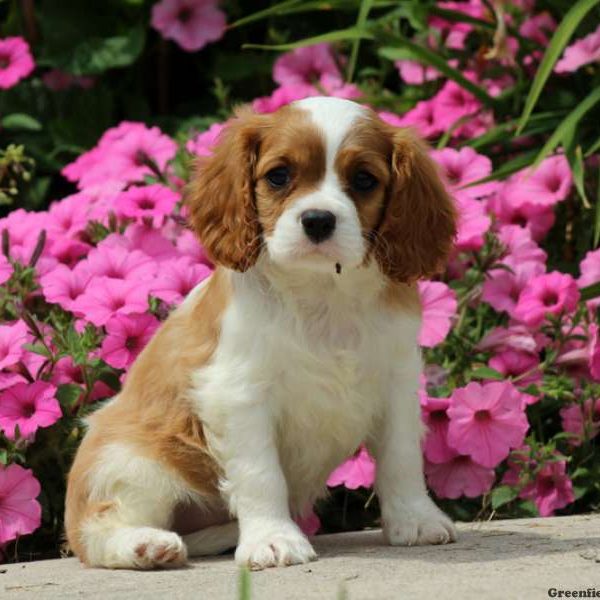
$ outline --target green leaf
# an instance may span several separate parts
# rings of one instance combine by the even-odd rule
[[[542,161],[558,144],[564,137],[573,136],[575,128],[584,115],[596,105],[600,100],[600,87],[596,87],[585,99],[581,101],[578,105],[558,126],[554,132],[546,142],[534,160],[533,166],[534,170]]]
[[[278,51],[287,51],[306,46],[327,42],[332,42],[345,41],[357,39],[373,39],[374,35],[370,32],[364,29],[360,29],[356,27],[352,27],[343,30],[339,30],[316,36],[310,38],[306,38],[292,43],[274,45],[252,44],[243,44],[243,48],[251,48]]]
[[[600,149],[600,138],[599,138],[586,150],[585,155],[586,158],[592,155]]]
[[[0,464],[5,465],[7,464],[8,460],[8,452],[4,449],[0,449]]]
[[[75,75],[99,74],[111,68],[124,67],[133,64],[140,55],[143,49],[145,41],[145,29],[139,24],[131,29],[125,34],[107,38],[92,38],[79,45],[74,49],[71,61],[67,69]]]
[[[474,370],[471,374],[471,379],[483,379],[504,380],[506,379],[505,375],[494,369],[485,365]]]
[[[583,161],[583,155],[581,146],[577,144],[576,128],[572,127],[565,135],[562,140],[562,145],[572,173],[575,186],[585,208],[589,210],[591,208],[585,191],[584,180],[585,167]]]
[[[580,290],[581,300],[586,301],[593,299],[600,296],[600,281],[585,287]]]
[[[23,344],[23,348],[32,352],[39,355],[43,356],[47,358],[52,358],[51,354],[46,347],[42,344]]]
[[[478,86],[468,79],[459,71],[449,66],[447,60],[435,52],[425,47],[415,43],[399,35],[388,35],[387,38],[399,45],[394,47],[388,46],[384,47],[379,50],[380,55],[390,60],[398,60],[403,59],[409,56],[414,60],[424,64],[432,66],[465,89],[471,93],[487,106],[496,106],[496,100],[492,97],[482,88]]]
[[[525,126],[553,69],[563,50],[568,43],[575,30],[585,16],[600,0],[578,0],[562,19],[551,40],[541,62],[532,85],[521,116],[517,134],[520,134]]]
[[[491,499],[492,507],[495,510],[508,503],[515,499],[518,495],[518,490],[510,486],[505,485],[501,485],[493,490],[491,495]]]
[[[83,389],[79,385],[75,384],[63,384],[58,387],[57,398],[61,406],[65,408],[70,409],[77,403],[83,393]]]
[[[488,176],[465,185],[464,188],[495,180],[500,180],[530,165],[533,160],[537,150],[531,150],[517,155],[514,159],[504,162],[501,166]]]
[[[360,37],[354,40],[352,46],[351,55],[349,61],[347,71],[347,81],[350,82],[353,80],[354,73],[356,66],[360,44]],[[356,24],[357,28],[364,29],[368,16],[373,4],[373,0],[361,0],[359,11]]]
[[[38,120],[31,116],[23,113],[13,113],[7,115],[0,120],[0,126],[5,129],[10,130],[38,131],[42,130],[42,125]]]

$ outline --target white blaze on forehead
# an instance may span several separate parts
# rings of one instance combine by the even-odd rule
[[[294,106],[310,113],[311,120],[318,129],[323,133],[326,143],[326,159],[328,172],[333,166],[335,157],[343,140],[351,129],[354,122],[359,118],[366,115],[367,109],[353,101],[332,97],[311,97],[294,102]]]

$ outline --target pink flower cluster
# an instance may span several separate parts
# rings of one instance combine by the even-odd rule
[[[165,39],[173,40],[183,49],[188,52],[198,51],[209,43],[217,41],[224,35],[226,24],[226,16],[218,7],[218,0],[162,0],[153,5],[151,23],[152,27],[159,31]]]
[[[475,497],[490,491],[495,479],[494,468],[509,456],[510,450],[520,446],[529,427],[525,412],[526,402],[524,397],[511,382],[493,382],[482,384],[472,382],[463,388],[457,388],[449,398],[431,398],[424,392],[420,394],[424,421],[429,430],[424,442],[425,468],[429,484],[439,497],[456,498],[462,496]]]
[[[253,108],[259,113],[270,113],[291,102],[312,96],[328,95],[348,99],[358,99],[361,95],[360,90],[354,85],[345,83],[339,66],[343,62],[342,57],[336,55],[329,44],[323,43],[315,45],[299,48],[283,55],[276,60],[273,71],[273,78],[279,86],[270,96],[255,99],[252,104]]]
[[[10,37],[8,38],[0,38],[0,89],[8,89],[14,86],[20,81],[30,75],[35,68],[35,64],[28,43],[21,37]]]
[[[65,168],[65,175],[77,183],[81,191],[51,205],[47,211],[35,213],[16,210],[0,221],[0,229],[8,243],[8,256],[0,256],[0,285],[9,285],[23,266],[35,262],[35,288],[29,300],[54,306],[73,318],[77,332],[93,327],[100,341],[88,358],[99,359],[122,375],[147,343],[170,308],[181,301],[193,287],[209,275],[212,269],[194,235],[182,224],[180,184],[170,173],[168,164],[177,152],[177,143],[157,129],[138,123],[125,122],[106,132],[97,145]],[[78,386],[84,399],[85,382],[82,367],[69,356],[62,356],[53,365],[31,347],[38,342],[27,320],[19,319],[0,325],[0,431],[22,449],[33,442],[39,429],[52,426],[71,410],[71,406],[59,403],[61,386]],[[39,527],[38,483],[30,472],[12,464],[0,474],[0,544]],[[98,379],[88,397],[92,401],[112,396],[116,392]],[[51,328],[39,325],[47,349],[56,351]],[[16,510],[20,502],[23,513],[3,520],[3,511]],[[95,240],[94,230],[104,232]]]

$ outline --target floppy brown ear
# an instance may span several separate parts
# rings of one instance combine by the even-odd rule
[[[237,111],[236,117],[224,129],[211,156],[199,158],[191,181],[186,191],[186,202],[189,206],[191,223],[212,262],[240,271],[245,271],[255,263],[260,250],[261,232],[255,205],[253,176],[258,151],[261,116],[246,108]]]
[[[457,225],[457,215],[454,202],[447,192],[438,172],[437,166],[428,154],[426,144],[409,130],[393,129],[392,181],[388,192],[387,205],[375,239],[375,255],[383,272],[394,281],[409,282],[432,276],[442,270],[453,246]]]

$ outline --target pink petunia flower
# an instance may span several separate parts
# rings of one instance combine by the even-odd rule
[[[480,465],[490,468],[495,467],[508,456],[510,449],[520,446],[529,427],[524,410],[524,400],[520,392],[509,382],[493,382],[481,384],[473,382],[464,387],[456,389],[452,395],[451,405],[448,410],[450,421],[448,432],[448,444],[458,452],[469,456]]]
[[[519,384],[524,387],[540,381],[541,375],[541,371],[537,368],[540,362],[538,357],[530,353],[512,349],[508,349],[500,352],[493,356],[489,361],[489,366],[507,377],[519,377]],[[524,373],[528,373],[525,377],[521,377]]]
[[[106,327],[107,335],[102,344],[99,356],[108,364],[118,369],[128,368],[150,340],[159,325],[158,321],[152,314],[144,314],[116,315],[107,322]]]
[[[424,468],[428,484],[439,498],[455,499],[464,496],[473,498],[483,495],[491,489],[495,479],[495,473],[493,469],[485,467],[475,462],[469,456],[456,454],[453,458],[445,462],[436,464],[426,460]]]
[[[522,196],[528,204],[545,207],[553,206],[566,198],[570,191],[573,183],[572,172],[565,155],[556,155],[547,158],[534,170],[530,168],[520,172],[512,176],[510,182],[518,187],[513,191]]]
[[[13,272],[13,268],[11,264],[6,257],[2,254],[0,254],[0,285],[4,284],[5,282],[9,280]]]
[[[28,341],[28,329],[26,325],[23,321],[19,320],[9,325],[0,325],[0,370],[12,366],[19,362],[23,358],[25,351],[22,346]]]
[[[61,409],[56,397],[56,387],[44,381],[36,381],[32,383],[18,383],[0,394],[0,427],[9,439],[14,440],[16,435],[16,429],[18,425],[20,436],[26,438],[32,436],[41,427],[49,427],[59,420],[62,415]]]
[[[483,284],[481,298],[492,306],[496,311],[506,311],[510,316],[514,316],[514,312],[523,290],[528,286],[532,279],[543,274],[546,264],[536,261],[521,262],[509,256],[502,262],[512,270],[493,269]]]
[[[480,351],[495,350],[504,350],[511,349],[527,353],[535,353],[545,345],[546,339],[537,339],[539,335],[535,335],[527,328],[523,325],[516,325],[514,324],[507,328],[503,327],[496,327],[489,331],[480,341],[475,348]]]
[[[87,266],[86,261],[82,261],[73,270],[62,264],[59,264],[40,278],[40,282],[42,289],[42,293],[48,303],[55,304],[59,304],[64,310],[71,310],[72,302],[82,294],[91,278],[91,274]]]
[[[212,153],[212,149],[216,143],[219,136],[225,127],[225,123],[214,123],[206,130],[187,142],[186,149],[191,153],[197,156],[208,156]]]
[[[394,63],[399,72],[399,74],[403,81],[411,85],[421,85],[429,81],[436,80],[442,76],[440,72],[433,67],[411,60],[405,59],[407,60],[399,60]]]
[[[9,37],[0,40],[0,89],[9,89],[31,74],[35,67],[29,46],[25,40],[21,37]]]
[[[447,462],[456,456],[456,452],[448,445],[447,440],[449,417],[447,412],[450,405],[450,398],[438,398],[432,397],[421,391],[419,395],[423,421],[427,427],[427,433],[423,442],[423,452],[428,461],[438,464]]]
[[[543,265],[546,261],[547,257],[546,253],[533,241],[530,231],[516,225],[505,225],[500,227],[497,236],[500,242],[506,247],[510,260],[520,263],[529,262],[537,262]]]
[[[100,139],[97,146],[80,156],[62,170],[62,174],[71,181],[77,182],[80,189],[112,192],[128,183],[141,181],[147,176],[154,175],[150,163],[154,163],[160,172],[164,171],[168,162],[176,155],[177,144],[156,127],[148,128],[142,123],[124,121],[116,127],[107,130]]]
[[[87,260],[78,264],[75,271],[82,268],[92,277],[108,277],[116,279],[144,281],[154,278],[158,265],[146,254],[139,250],[128,250],[122,246],[100,245],[90,252]]]
[[[436,120],[435,105],[432,100],[425,100],[417,103],[414,108],[407,112],[401,117],[391,113],[383,111],[379,113],[380,117],[385,121],[394,126],[401,127],[413,127],[423,138],[430,138],[440,134],[443,130],[444,126]]]
[[[126,281],[107,277],[99,277],[91,280],[84,293],[75,300],[70,308],[72,312],[86,321],[98,326],[104,325],[113,317],[118,314],[145,313],[148,309],[148,300],[149,286],[133,280]]]
[[[196,235],[191,230],[184,230],[177,236],[176,245],[178,251],[180,255],[187,256],[195,263],[201,263],[211,267],[213,267],[207,256],[202,246],[199,242]]]
[[[164,222],[164,217],[171,214],[180,197],[178,193],[161,184],[153,184],[147,186],[133,187],[121,194],[118,200],[117,211],[118,216],[136,219],[147,219],[153,222],[155,227],[159,227]]]
[[[22,536],[33,532],[41,525],[41,506],[37,500],[41,490],[40,484],[30,469],[26,469],[16,464],[11,464],[5,467],[0,465],[0,545]]]
[[[161,265],[161,269],[152,286],[152,294],[169,304],[176,304],[182,301],[196,285],[211,275],[212,271],[207,265],[200,263],[194,264],[189,257],[183,257],[170,261],[166,261]]]
[[[589,347],[589,368],[591,376],[597,381],[600,381],[600,327],[595,323],[590,326]]]
[[[536,204],[529,202],[529,196],[525,191],[525,187],[517,182],[511,183],[510,182],[500,187],[495,194],[487,200],[488,208],[496,217],[500,228],[507,226],[516,226],[527,231],[533,240],[538,241],[542,240],[554,225],[555,219],[554,209],[551,205]]]
[[[561,408],[560,413],[563,431],[574,435],[569,441],[572,446],[580,446],[584,436],[591,440],[600,433],[600,399],[593,400],[588,398],[582,406],[578,404],[573,404]]]
[[[583,288],[600,282],[600,248],[593,251],[588,251],[580,264],[580,272],[581,274],[577,281],[578,287]],[[600,298],[595,298],[587,301],[587,305],[591,308],[595,308],[600,306]]]
[[[453,125],[460,119],[467,116],[473,115],[481,109],[481,103],[470,93],[453,81],[449,80],[444,85],[440,91],[431,100],[434,104],[434,120],[441,128],[449,128]]]
[[[322,43],[295,49],[280,56],[275,62],[273,69],[273,78],[280,86],[301,84],[312,85],[321,83],[326,75],[341,82],[342,76],[336,63],[330,44]]]
[[[466,146],[458,150],[447,148],[431,151],[432,158],[440,165],[450,192],[455,198],[470,198],[475,199],[487,196],[493,192],[498,186],[497,182],[490,182],[464,187],[491,174],[492,166],[491,160],[487,157],[478,153],[470,147]]]
[[[457,301],[455,292],[445,284],[441,282],[423,281],[418,283],[423,313],[422,320],[422,324],[418,341],[421,346],[432,347],[444,341],[451,327],[452,322],[451,319],[455,315],[457,308]]]
[[[331,487],[342,485],[349,489],[356,489],[360,487],[370,487],[374,484],[376,468],[375,462],[364,446],[361,446],[354,456],[348,459],[334,470],[330,475],[327,481],[327,485]]]
[[[535,276],[522,291],[514,310],[512,316],[530,327],[537,327],[543,322],[547,315],[557,315],[564,311],[568,313],[574,311],[579,300],[579,292],[575,281],[570,275],[556,272]]]
[[[460,251],[475,251],[481,249],[484,244],[484,236],[491,226],[491,219],[486,212],[484,202],[467,197],[456,197],[456,203],[459,216],[458,231],[455,243],[456,249]]]
[[[575,501],[572,483],[566,471],[566,460],[551,461],[544,465],[538,473],[534,482],[526,486],[519,495],[522,498],[532,500],[535,504],[539,512],[540,516],[545,517],[552,516],[556,510],[563,508]]]
[[[62,358],[57,361],[52,372],[51,383],[57,386],[68,383],[74,383],[80,385],[83,394],[85,385],[85,378],[81,366],[74,363],[72,357],[68,356]],[[110,388],[107,384],[100,380],[94,383],[89,400],[93,402],[111,397],[115,395],[115,391]]]
[[[473,25],[463,22],[449,21],[437,15],[434,15],[429,18],[428,23],[431,28],[445,35],[445,46],[454,49],[463,49],[468,35],[473,29]],[[444,9],[463,13],[469,16],[481,19],[485,19],[485,13],[482,5],[478,2],[466,2],[447,1],[443,2],[438,2],[437,6]]]
[[[519,28],[519,34],[533,40],[545,47],[549,42],[550,36],[556,28],[556,22],[554,19],[548,12],[545,11],[527,18],[523,21]]]
[[[600,25],[596,30],[567,47],[564,52],[563,57],[555,64],[554,71],[557,73],[567,73],[576,71],[582,66],[590,63],[600,61]]]
[[[164,38],[175,41],[180,47],[189,52],[193,52],[199,50],[209,43],[217,41],[224,35],[226,27],[226,15],[218,9],[218,0],[162,0],[153,5],[151,22],[152,26],[161,33]]]

